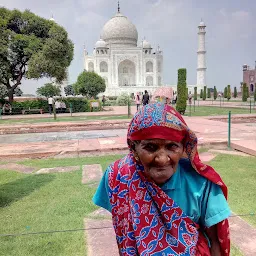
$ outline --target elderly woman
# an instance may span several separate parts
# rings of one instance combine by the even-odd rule
[[[130,124],[128,131],[128,143],[130,150],[129,154],[109,166],[93,198],[95,204],[109,210],[112,214],[113,223],[120,255],[166,255],[200,255],[205,256],[209,255],[220,256],[229,255],[230,248],[228,219],[230,212],[226,199],[227,195],[227,189],[220,177],[213,168],[202,163],[199,158],[197,150],[197,139],[195,135],[188,127],[181,116],[169,105],[158,103],[145,105],[134,117]]]

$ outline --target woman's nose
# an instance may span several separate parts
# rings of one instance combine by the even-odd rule
[[[163,166],[167,165],[170,161],[170,157],[167,152],[162,152],[164,151],[160,152],[156,155],[155,160],[156,164],[160,165],[158,166]]]

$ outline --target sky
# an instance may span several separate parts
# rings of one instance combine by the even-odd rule
[[[256,49],[255,45],[256,39],[256,1],[252,0],[155,0],[120,0],[121,12],[128,17],[137,28],[139,36],[139,42],[145,37],[155,49],[159,44],[164,53],[163,82],[169,85],[177,85],[177,69],[182,68],[187,68],[187,84],[191,85],[196,84],[197,52],[198,44],[198,25],[202,18],[206,25],[206,47],[207,53],[206,58],[207,68],[206,81],[208,87],[216,86],[219,91],[229,84],[233,87],[239,86],[242,79],[242,65],[247,64],[254,68],[256,57]],[[29,10],[42,17],[50,19],[52,14],[55,21],[66,29],[74,45],[74,57],[69,69],[69,84],[74,83],[79,75],[83,70],[83,50],[84,44],[90,55],[96,42],[100,37],[100,33],[104,25],[117,11],[117,0],[46,0],[42,1],[32,0],[0,0],[0,5],[10,9]],[[39,80],[22,81],[21,88],[24,93],[35,93],[37,87],[42,86],[46,81],[43,79]]]

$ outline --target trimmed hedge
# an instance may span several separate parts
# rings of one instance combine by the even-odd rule
[[[44,114],[49,112],[48,101],[44,99],[36,99],[34,100],[29,100],[22,102],[15,102],[15,100],[12,104],[12,113],[15,114],[21,114],[22,110],[33,109],[43,109]],[[72,112],[90,112],[90,105],[87,99],[83,98],[64,98],[62,99],[65,103],[67,108],[70,108],[70,104],[72,104]],[[100,110],[101,108],[101,102],[100,104]]]
[[[197,100],[197,95],[198,97],[197,92],[197,87],[194,87],[194,100]]]
[[[203,100],[205,101],[206,100],[207,92],[207,86],[204,86],[203,95]]]
[[[183,68],[178,70],[178,77],[177,94],[177,99],[176,110],[181,114],[185,114],[187,103],[187,86],[186,82],[187,70]]]
[[[207,98],[211,98],[211,89],[209,88],[207,88]]]
[[[214,86],[214,100],[216,100],[218,96],[216,86]]]
[[[237,87],[234,87],[234,98],[237,98],[238,94],[237,93]]]
[[[246,83],[243,83],[242,97],[242,101],[245,102],[247,101],[248,96],[247,93],[248,95],[248,91],[247,84]]]

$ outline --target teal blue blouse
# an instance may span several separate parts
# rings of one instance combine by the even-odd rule
[[[161,187],[164,192],[177,203],[182,210],[195,222],[204,227],[209,227],[214,225],[229,217],[231,213],[227,202],[220,187],[198,174],[193,168],[187,159],[181,159],[174,175]],[[106,171],[103,177],[93,198],[93,202],[97,205],[111,212],[111,206],[108,194],[109,190],[108,179],[108,171]]]

